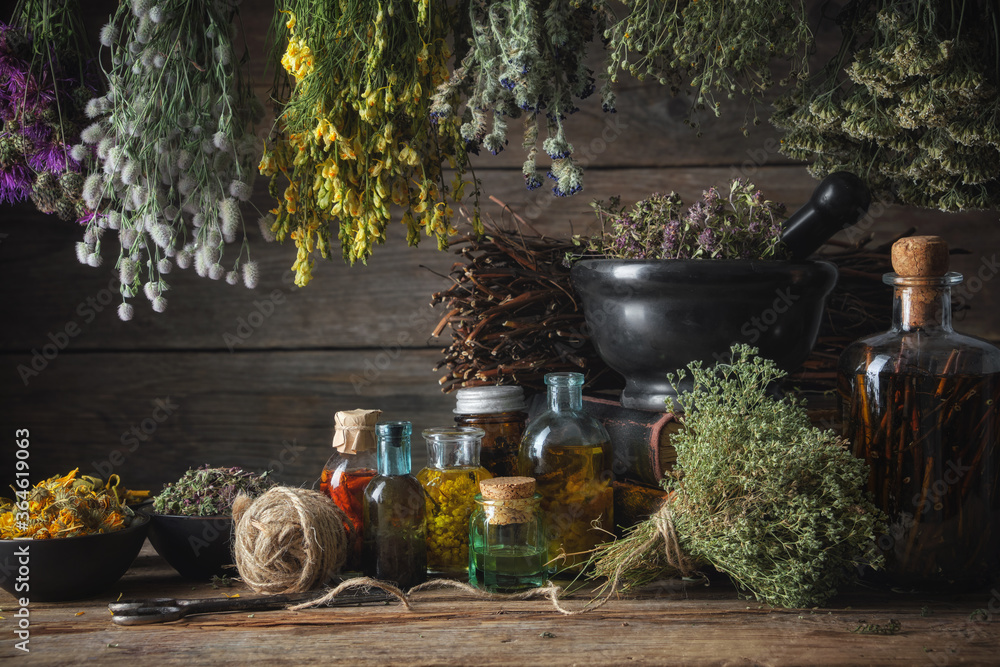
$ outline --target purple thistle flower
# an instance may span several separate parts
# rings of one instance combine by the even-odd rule
[[[80,169],[80,164],[71,158],[63,145],[51,144],[47,144],[28,158],[28,163],[36,172],[46,171],[56,173],[61,173],[68,170],[77,171]]]
[[[101,214],[94,211],[90,211],[88,210],[83,216],[77,219],[77,223],[81,225],[86,225],[95,220],[99,220],[103,219],[107,217],[105,214]]]
[[[0,170],[0,203],[8,203],[13,204],[26,200],[32,191],[31,173],[27,166],[20,164],[15,164]]]
[[[46,123],[36,122],[21,129],[22,134],[36,144],[48,141],[52,134],[52,128]]]

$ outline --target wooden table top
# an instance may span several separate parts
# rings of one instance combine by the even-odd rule
[[[91,600],[30,604],[30,654],[15,649],[16,601],[0,591],[0,661],[17,656],[19,664],[74,664],[92,661],[146,665],[186,665],[207,663],[346,664],[725,664],[898,665],[997,664],[1000,660],[1000,592],[958,595],[922,595],[860,590],[838,597],[829,608],[805,610],[776,609],[740,598],[725,582],[710,586],[670,584],[644,590],[640,595],[613,600],[596,612],[574,616],[561,615],[545,600],[496,602],[473,600],[451,591],[429,592],[415,601],[412,612],[397,604],[291,612],[286,610],[200,615],[165,624],[125,627],[114,625],[106,605],[117,598],[254,596],[240,582],[222,589],[181,579],[146,543],[131,569],[112,591]],[[861,634],[860,625],[887,625],[898,622],[896,634]],[[590,596],[574,595],[565,605],[577,608]]]

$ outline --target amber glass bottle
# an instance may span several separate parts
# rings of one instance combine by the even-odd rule
[[[609,539],[614,527],[610,437],[600,422],[583,412],[582,395],[583,375],[578,373],[549,373],[544,379],[548,389],[548,409],[533,420],[528,426],[520,448],[519,464],[521,476],[534,478],[545,518],[549,544],[549,555],[554,568],[574,568],[585,562],[596,545]]]
[[[886,275],[884,281],[894,287],[893,322],[890,331],[857,341],[845,350],[840,360],[839,391],[845,435],[852,440],[856,455],[865,458],[870,466],[868,486],[877,505],[888,515],[888,532],[877,540],[886,558],[886,572],[893,585],[915,588],[974,588],[1000,573],[1000,372],[1000,350],[983,340],[954,332],[951,320],[951,289],[962,281],[960,274],[948,272],[948,249],[939,237],[908,237],[895,243],[892,253],[894,272]]]
[[[479,427],[485,431],[481,448],[481,465],[494,476],[505,477],[517,475],[520,444],[525,431],[527,416],[523,388],[515,386],[486,386],[459,389],[456,393],[455,421],[458,425]]]

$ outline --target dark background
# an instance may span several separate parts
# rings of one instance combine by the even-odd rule
[[[296,254],[293,245],[262,244],[256,225],[257,212],[248,206],[244,211],[262,278],[255,292],[196,277],[192,269],[170,273],[167,312],[155,315],[143,297],[135,299],[136,317],[122,324],[114,313],[120,297],[108,286],[115,276],[116,242],[105,243],[105,265],[97,270],[77,263],[74,248],[83,230],[25,206],[0,208],[0,482],[4,488],[13,477],[15,428],[30,430],[32,482],[79,466],[82,472],[119,473],[128,486],[155,489],[200,463],[274,469],[279,479],[294,484],[313,485],[330,451],[334,411],[359,407],[381,408],[384,418],[413,420],[415,430],[450,423],[453,398],[440,393],[434,366],[444,341],[429,337],[441,314],[428,306],[431,294],[448,286],[445,275],[456,258],[438,251],[430,238],[418,250],[405,247],[403,226],[393,225],[388,245],[378,248],[367,266],[346,267],[338,260],[318,263],[307,289],[292,287],[288,270]],[[588,164],[584,193],[558,200],[546,188],[530,193],[523,188],[516,122],[511,124],[511,148],[498,156],[483,155],[474,162],[485,193],[507,203],[547,234],[567,236],[594,228],[589,201],[619,194],[629,203],[656,191],[676,190],[690,203],[706,188],[744,175],[791,210],[805,202],[816,183],[802,167],[778,154],[776,132],[765,123],[746,138],[740,133],[744,102],[729,103],[720,119],[705,118],[701,139],[682,123],[688,99],[672,99],[662,87],[622,78],[617,115],[603,115],[595,98],[573,119],[568,137]],[[1000,251],[1000,226],[996,212],[954,214],[892,206],[871,229],[884,239],[912,226],[972,251],[954,264],[969,277]],[[242,6],[258,94],[266,100],[271,74],[264,75],[265,36],[274,6],[270,0],[247,0]],[[958,325],[964,332],[1000,340],[1000,297],[988,279],[968,301],[973,308]],[[17,366],[31,364],[33,355],[68,329],[77,332],[38,375],[23,383]],[[92,39],[116,3],[86,2]],[[230,352],[229,345],[242,320],[260,324]],[[262,178],[252,203],[263,212],[271,207]],[[832,48],[839,36],[828,27],[819,35],[824,51]],[[424,459],[422,439],[414,437],[415,467]],[[500,217],[500,208],[489,202],[484,210]],[[173,407],[156,411],[157,400]]]

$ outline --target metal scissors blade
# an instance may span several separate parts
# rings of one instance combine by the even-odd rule
[[[287,605],[310,600],[316,598],[321,592],[313,592],[288,595],[276,595],[252,598],[215,598],[193,599],[157,598],[123,600],[109,604],[113,622],[120,625],[140,625],[173,621],[189,615],[211,613],[225,613],[239,611],[258,611],[283,608]],[[386,602],[394,598],[383,592],[358,594],[344,593],[324,606],[347,606]]]

